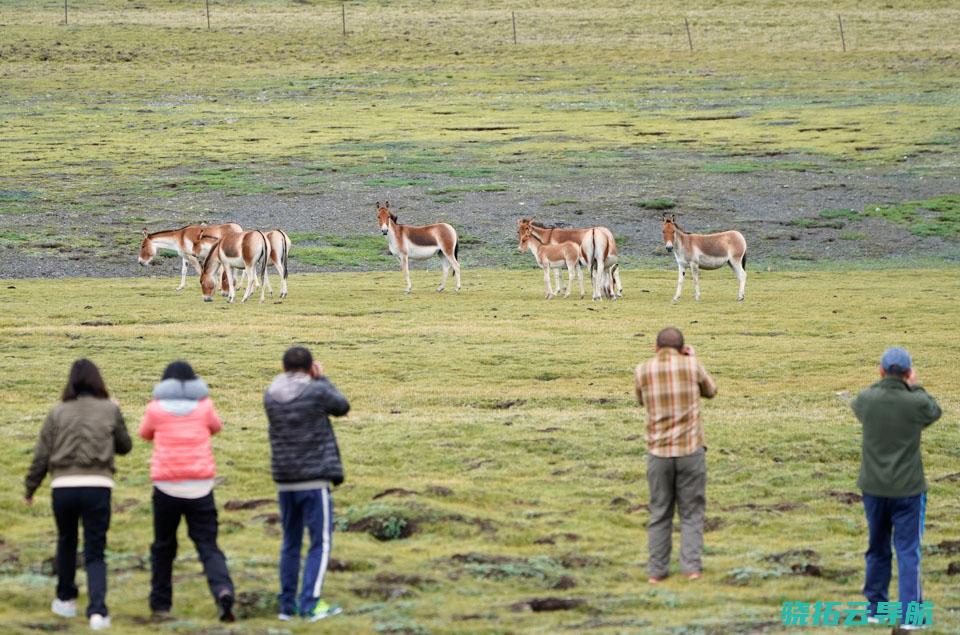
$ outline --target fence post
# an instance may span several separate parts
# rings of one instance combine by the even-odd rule
[[[842,49],[844,53],[846,50],[842,18],[838,13],[838,18],[839,28],[841,37]]]
[[[516,20],[514,11],[511,11],[512,20],[513,36],[513,41],[516,46],[517,42],[516,21]]]
[[[205,0],[206,16],[208,31],[211,29],[210,18],[209,0]]]
[[[341,6],[342,12],[341,10],[342,24],[342,35],[344,38],[347,36],[345,16],[345,3],[342,3]]]
[[[693,50],[692,38],[689,23],[687,18],[685,15],[684,20],[687,34],[688,38],[688,42],[691,53]]]

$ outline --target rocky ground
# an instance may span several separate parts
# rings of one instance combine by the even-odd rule
[[[40,250],[0,241],[0,278],[85,276],[108,277],[176,274],[180,261],[163,257],[146,269],[137,265],[135,244],[140,228],[128,219],[132,213],[150,219],[152,231],[197,219],[209,222],[238,221],[245,227],[278,228],[334,236],[378,235],[374,218],[376,201],[389,200],[403,222],[419,225],[444,220],[472,238],[461,247],[464,266],[516,266],[515,221],[523,215],[559,225],[604,224],[613,230],[628,263],[673,266],[662,247],[658,220],[662,211],[643,207],[641,202],[664,198],[674,201],[679,223],[688,231],[740,230],[747,238],[753,266],[788,266],[792,263],[821,263],[836,259],[956,259],[957,243],[943,238],[914,236],[908,226],[862,216],[816,227],[820,211],[847,208],[859,211],[872,204],[915,200],[960,192],[960,177],[947,171],[903,165],[843,170],[829,167],[805,170],[771,168],[745,173],[711,173],[680,164],[668,156],[661,171],[644,169],[605,176],[572,173],[546,182],[525,178],[520,170],[500,180],[510,186],[503,192],[462,192],[440,199],[435,192],[446,177],[434,178],[433,192],[422,186],[372,187],[346,175],[318,194],[274,193],[230,197],[219,192],[178,194],[172,197],[118,204],[96,215],[67,209],[31,214],[0,214],[0,232],[39,232],[59,228],[69,236],[90,238],[107,226],[122,236],[130,251],[71,247],[69,241]],[[293,272],[320,269],[294,259]],[[382,268],[381,261],[368,268]]]

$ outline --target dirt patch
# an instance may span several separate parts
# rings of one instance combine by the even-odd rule
[[[565,532],[542,537],[534,540],[534,544],[547,544],[554,545],[558,540],[577,541],[581,538],[578,534],[570,532]]]
[[[935,545],[936,551],[937,553],[948,554],[953,554],[960,553],[960,541],[956,540],[945,540]]]
[[[64,622],[32,622],[30,623],[24,623],[23,627],[29,630],[32,630],[44,632],[60,632],[70,630],[70,625]]]
[[[852,492],[845,492],[832,490],[827,492],[827,495],[837,500],[846,505],[852,505],[861,503],[863,499],[862,495]]]
[[[447,497],[452,496],[454,492],[451,488],[443,486],[431,486],[426,488],[425,492],[434,496],[443,497]]]
[[[113,513],[122,513],[132,508],[138,504],[138,501],[135,499],[129,498],[118,502],[114,502],[113,507]]]
[[[264,505],[272,504],[276,503],[275,499],[266,499],[236,500],[227,501],[223,508],[228,511],[250,510],[255,509]]]
[[[364,561],[357,561],[345,560],[334,558],[330,558],[328,565],[328,572],[354,572],[372,569],[374,565]]]
[[[946,571],[947,575],[952,576],[960,574],[960,562],[955,561],[948,564],[947,570]]]
[[[576,609],[587,605],[584,600],[576,598],[565,598],[548,597],[544,598],[535,598],[515,603],[510,608],[514,611],[524,611],[543,612]]]
[[[418,492],[401,488],[389,488],[374,495],[371,499],[376,500],[388,496],[401,496],[399,497],[418,495]]]
[[[268,526],[274,526],[280,523],[280,515],[277,513],[266,513],[264,514],[260,514],[253,517],[248,521],[251,523],[262,523]]]
[[[396,516],[383,517],[374,515],[363,518],[346,525],[345,531],[367,533],[381,541],[387,541],[407,538],[417,532],[419,528],[417,521],[413,519]]]
[[[375,584],[370,586],[360,587],[355,587],[350,589],[353,594],[366,599],[375,599],[381,601],[389,601],[413,596],[414,592],[408,588],[401,586],[397,586],[382,584]]]
[[[768,512],[786,512],[804,508],[805,504],[794,502],[783,502],[779,503],[765,504],[748,503],[725,508],[724,511],[738,511],[742,510]]]
[[[423,577],[419,575],[411,575],[392,572],[380,572],[375,576],[374,580],[381,584],[401,584],[418,588],[422,588],[436,584],[436,580]]]
[[[236,597],[235,612],[239,619],[268,618],[274,618],[278,609],[276,595],[275,591],[257,590],[246,590],[238,593]]]

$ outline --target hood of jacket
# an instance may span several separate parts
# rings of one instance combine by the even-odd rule
[[[209,396],[209,391],[205,381],[198,379],[183,381],[172,379],[163,380],[154,387],[152,396],[166,412],[178,416],[183,416],[193,411],[197,406],[198,401]]]
[[[298,398],[310,385],[313,379],[310,375],[300,372],[286,372],[277,376],[268,388],[267,393],[270,397],[279,403],[288,403]]]

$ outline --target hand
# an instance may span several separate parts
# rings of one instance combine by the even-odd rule
[[[916,386],[919,382],[915,369],[911,368],[908,372],[904,380],[909,386]]]
[[[33,500],[32,496],[28,496],[30,497],[24,497],[23,501],[26,506],[32,506]]]
[[[120,403],[118,399],[115,397],[110,397],[109,401],[118,407],[119,408],[120,407]]]
[[[693,347],[689,345],[684,345],[681,349],[681,354],[687,356],[691,356],[691,357],[695,355],[695,351]]]
[[[319,378],[324,376],[324,371],[322,366],[318,361],[314,361],[310,371],[310,376],[315,379]]]

